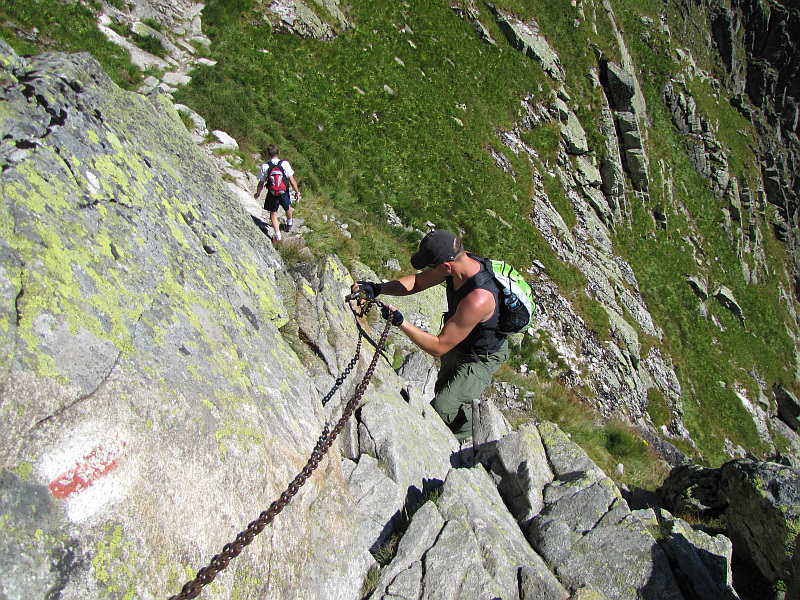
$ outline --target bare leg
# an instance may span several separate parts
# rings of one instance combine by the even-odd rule
[[[271,221],[274,232],[275,239],[281,239],[281,235],[279,227],[278,212],[273,210],[270,214]]]

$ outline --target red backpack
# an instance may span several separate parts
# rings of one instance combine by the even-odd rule
[[[270,163],[267,173],[266,183],[268,192],[274,196],[281,196],[288,191],[287,179],[284,171],[281,165],[282,160],[276,164]]]

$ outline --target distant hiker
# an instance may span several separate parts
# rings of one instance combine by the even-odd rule
[[[299,202],[300,196],[293,169],[288,161],[279,159],[280,149],[277,144],[270,144],[267,149],[269,160],[261,166],[258,177],[259,181],[254,197],[257,199],[266,185],[267,191],[264,204],[264,209],[270,212],[271,223],[274,231],[274,239],[279,242],[282,238],[278,217],[278,210],[279,206],[283,207],[287,218],[286,228],[287,232],[291,230],[293,224],[292,213],[293,215],[292,203],[289,188],[289,182],[295,193],[295,203]]]
[[[380,294],[403,296],[414,294],[446,281],[448,307],[443,327],[438,335],[427,333],[405,320],[400,312],[390,305],[388,309],[395,310],[393,322],[417,346],[434,357],[441,357],[441,366],[435,386],[435,397],[431,404],[460,441],[472,436],[472,404],[490,384],[495,373],[509,355],[506,336],[498,332],[500,293],[486,266],[487,259],[465,252],[460,238],[448,231],[439,229],[428,233],[419,244],[419,250],[411,258],[411,265],[422,272],[385,283],[360,281],[352,286],[352,292],[363,291],[369,297],[376,297]],[[388,317],[388,310],[384,309],[384,317]]]

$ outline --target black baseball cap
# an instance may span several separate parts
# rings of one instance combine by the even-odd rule
[[[437,229],[428,233],[421,241],[419,245],[419,251],[412,255],[411,259],[411,263],[414,268],[419,270],[428,267],[435,267],[445,262],[452,261],[461,251],[461,242],[459,238],[449,231],[442,229]]]

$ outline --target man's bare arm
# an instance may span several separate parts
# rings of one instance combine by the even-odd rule
[[[476,289],[468,294],[459,304],[454,315],[447,321],[438,336],[429,333],[422,330],[405,320],[399,327],[420,349],[435,357],[442,356],[466,338],[478,323],[486,320],[494,313],[495,301],[492,293],[482,289]]]
[[[290,182],[295,192],[296,198],[298,200],[300,195],[297,183],[293,175],[289,178]]]

